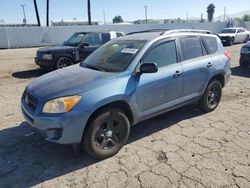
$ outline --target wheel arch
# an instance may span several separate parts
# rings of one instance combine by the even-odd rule
[[[98,108],[92,113],[88,119],[88,122],[87,120],[86,127],[93,119],[98,113],[107,108],[112,108],[112,107],[121,109],[127,116],[129,120],[131,126],[132,124],[133,126],[134,121],[134,117],[133,112],[129,104],[126,102],[122,100],[116,100],[118,101],[114,101],[103,105]]]
[[[225,78],[223,74],[221,73],[220,73],[213,75],[209,80],[209,81],[207,85],[209,85],[212,81],[217,80],[221,83],[222,89],[225,85]]]

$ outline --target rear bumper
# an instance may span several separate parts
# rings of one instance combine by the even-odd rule
[[[39,59],[36,57],[34,59],[36,64],[43,68],[51,70],[54,68],[54,64],[53,60],[49,60]]]
[[[32,111],[27,104],[26,104],[24,99],[22,99],[21,102],[21,109],[24,117],[29,124],[33,127],[36,132],[42,136],[45,140],[56,143],[63,144],[71,144],[80,143],[82,138],[83,132],[90,114],[89,113],[75,110],[75,112],[73,109],[69,112],[61,114],[49,114],[37,113],[36,111]]]

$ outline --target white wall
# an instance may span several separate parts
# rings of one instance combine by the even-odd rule
[[[5,27],[0,28],[0,48],[11,48],[30,47],[41,46],[62,44],[64,40],[65,40],[71,35],[75,32],[84,31],[108,31],[113,30],[118,31],[122,31],[126,33],[137,31],[145,30],[158,29],[202,29],[209,30],[215,32],[219,32],[223,28],[227,26],[227,22],[222,22],[218,23],[193,23],[195,24],[187,23],[160,24],[150,24],[128,25],[110,25],[88,26],[69,26],[47,27],[19,27],[13,28],[15,27],[3,28]]]

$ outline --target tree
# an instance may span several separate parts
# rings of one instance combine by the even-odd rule
[[[121,16],[119,14],[117,17],[116,15],[113,19],[113,23],[119,23],[123,22],[123,20]]]
[[[36,0],[34,0],[34,6],[36,14],[37,21],[37,25],[40,26],[41,26],[40,21],[39,13],[38,10]]]
[[[91,25],[91,5],[90,0],[87,1],[88,13],[88,24]]]
[[[46,26],[49,26],[49,0],[47,0],[46,13]]]
[[[246,14],[243,16],[243,21],[250,21],[250,15]]]
[[[211,22],[212,22],[215,10],[215,5],[211,3],[207,8],[208,17],[208,21]]]

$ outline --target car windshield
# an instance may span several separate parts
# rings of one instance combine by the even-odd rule
[[[223,32],[221,33],[236,33],[236,29],[225,29],[221,31]]]
[[[78,46],[85,35],[84,33],[76,33],[72,35],[68,40],[64,42],[64,45],[69,46]]]
[[[97,70],[109,72],[120,72],[126,69],[129,64],[130,64],[132,60],[144,45],[145,45],[146,41],[140,40],[115,40],[109,42],[103,46],[98,49],[80,64],[80,66]]]

